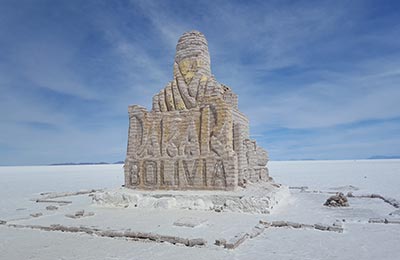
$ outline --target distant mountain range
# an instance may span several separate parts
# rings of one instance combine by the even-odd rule
[[[101,165],[118,164],[124,164],[124,161],[118,161],[113,163],[103,162],[83,162],[75,163],[71,162],[63,163],[59,163],[49,164],[52,166],[60,166],[77,165]]]
[[[367,159],[400,159],[400,155],[384,156],[386,155],[374,155],[376,156],[372,156]]]
[[[75,163],[71,162],[63,163],[59,163],[49,164],[52,166],[59,166],[78,165],[101,165],[120,164],[124,164],[124,161],[118,161],[113,163],[103,162],[83,162]],[[371,160],[378,159],[400,159],[400,155],[394,155],[390,156],[382,155],[377,155],[366,158]],[[316,159],[309,158],[305,158],[303,159],[296,159],[276,160],[272,160],[275,161],[309,161],[318,160]]]

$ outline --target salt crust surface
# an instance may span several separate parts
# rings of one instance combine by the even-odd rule
[[[208,238],[209,245],[202,248],[193,248],[156,243],[138,242],[121,239],[102,238],[83,234],[41,231],[26,229],[15,229],[0,225],[0,259],[97,259],[194,259],[372,259],[397,260],[400,254],[398,247],[400,240],[400,225],[391,224],[368,224],[368,218],[388,218],[395,209],[381,200],[349,198],[350,207],[338,209],[327,208],[322,206],[327,197],[326,193],[301,192],[301,190],[290,190],[291,196],[286,202],[275,208],[270,215],[196,210],[164,209],[116,208],[100,207],[92,204],[92,198],[85,195],[67,198],[73,203],[59,207],[55,212],[44,209],[48,204],[33,203],[30,199],[35,198],[42,192],[61,192],[103,188],[114,189],[123,182],[122,169],[120,165],[104,166],[13,167],[0,167],[0,218],[21,224],[48,224],[61,223],[67,225],[83,225],[114,229],[140,229],[160,233],[177,234],[184,237],[188,236]],[[321,191],[336,192],[335,187],[343,191],[353,186],[359,190],[352,189],[354,194],[377,194],[400,199],[400,160],[366,160],[362,161],[328,161],[270,162],[271,174],[277,182],[290,186],[308,186],[310,191]],[[322,223],[331,224],[338,219],[344,219],[344,233],[326,232],[305,229],[269,228],[256,238],[246,241],[235,250],[227,250],[210,244],[215,237],[224,237],[229,238],[244,230],[248,231],[261,218],[268,221],[281,220],[305,223]],[[182,218],[208,219],[205,223],[193,228],[173,226],[174,222]],[[94,216],[76,219],[66,218],[64,214],[76,212],[81,209],[86,209],[91,212],[96,212]],[[42,212],[44,216],[32,218],[29,213]]]

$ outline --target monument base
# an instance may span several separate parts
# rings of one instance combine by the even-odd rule
[[[269,182],[263,182],[265,183],[248,184],[246,188],[241,188],[233,192],[229,191],[178,191],[174,190],[160,191],[151,191],[122,188],[115,190],[104,191],[95,193],[92,198],[94,204],[107,207],[134,208],[175,209],[179,209],[233,212],[237,212],[261,214],[269,214],[283,200],[289,196],[289,192],[288,187]]]

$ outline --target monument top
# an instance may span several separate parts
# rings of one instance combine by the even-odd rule
[[[180,70],[183,75],[189,76],[189,78],[185,77],[185,79],[188,79],[198,72],[205,76],[211,76],[210,58],[207,41],[205,37],[201,32],[195,31],[190,31],[183,34],[178,41],[176,48],[175,62],[178,64]]]

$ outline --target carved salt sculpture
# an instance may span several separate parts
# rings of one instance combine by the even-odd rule
[[[233,190],[247,182],[269,181],[267,165],[268,155],[266,151],[257,145],[255,141],[249,139],[249,122],[246,116],[238,110],[238,98],[229,87],[217,82],[211,73],[209,52],[207,42],[203,34],[197,31],[192,31],[183,34],[177,43],[173,74],[173,80],[153,98],[152,110],[148,111],[143,107],[135,105],[129,107],[129,130],[127,154],[125,162],[125,187],[144,189],[168,189],[185,190],[190,189],[213,190]]]

